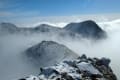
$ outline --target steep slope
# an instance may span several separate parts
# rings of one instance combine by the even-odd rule
[[[106,34],[105,31],[102,30],[95,22],[91,20],[86,20],[88,21],[84,21],[79,23],[71,23],[65,26],[64,29],[67,30],[71,31],[72,32],[77,33],[83,36],[84,37],[96,38],[100,38],[105,37]]]
[[[59,61],[63,61],[65,59],[73,59],[77,57],[78,55],[69,49],[65,46],[57,43],[53,41],[42,41],[42,42],[36,45],[31,47],[25,51],[25,53],[27,56],[29,58],[33,61],[38,65],[43,66],[53,65],[54,63],[58,63]]]
[[[37,76],[31,76],[24,78],[18,80],[117,80],[116,76],[115,75],[111,69],[110,65],[109,67],[110,61],[110,59],[104,58],[100,59],[96,58],[88,58],[84,55],[83,55],[77,59],[74,60],[64,61],[60,63],[53,66],[42,68],[40,68],[40,74]]]

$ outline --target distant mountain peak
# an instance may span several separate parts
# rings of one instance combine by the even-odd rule
[[[86,20],[88,21],[84,21],[79,23],[77,23],[81,25],[81,27],[85,28],[85,27],[90,29],[90,28],[99,30],[103,31],[102,30],[96,22],[92,20]]]
[[[8,27],[8,26],[11,27],[15,27],[17,26],[11,23],[3,22],[1,23],[0,24],[1,26]]]
[[[96,38],[100,38],[105,36],[105,31],[100,28],[95,22],[91,20],[86,20],[88,21],[84,21],[79,23],[71,23],[65,26],[64,28],[65,30],[69,30],[69,31],[77,33],[83,36],[84,37],[89,37]]]
[[[38,26],[50,26],[52,25],[46,24],[41,24]]]
[[[79,23],[89,23],[92,24],[90,23],[95,24],[97,25],[95,21],[91,20],[87,20]]]
[[[44,24],[46,23],[42,24],[41,24],[34,28],[41,27],[56,27],[56,28],[58,27],[48,24]]]
[[[4,23],[0,23],[0,28],[1,34],[2,32],[5,33],[13,33],[19,31],[19,28],[15,25],[11,23],[10,23],[2,22]]]
[[[33,29],[35,30],[43,32],[50,32],[51,30],[51,32],[59,30],[59,28],[48,24],[41,24],[37,26]]]

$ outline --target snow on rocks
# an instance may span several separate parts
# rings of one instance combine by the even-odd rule
[[[40,74],[37,76],[31,76],[21,79],[18,80],[117,80],[117,79],[111,68],[109,67],[110,59],[104,58],[100,59],[96,58],[87,58],[86,55],[82,55],[82,56],[78,58],[75,60],[70,60],[64,61],[54,65],[54,66],[47,67],[43,68],[40,68]]]

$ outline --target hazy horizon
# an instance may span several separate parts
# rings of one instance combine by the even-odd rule
[[[55,24],[59,24],[58,26],[64,25],[64,23],[74,22],[79,21],[87,20],[88,19],[92,19],[96,21],[104,21],[116,19],[120,18],[120,8],[119,10],[120,4],[119,6],[120,1],[118,0],[0,0],[0,22],[9,22],[15,24],[20,27],[28,27],[35,26],[41,23],[48,23]]]

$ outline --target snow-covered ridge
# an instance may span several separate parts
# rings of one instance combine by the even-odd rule
[[[117,80],[116,76],[115,75],[111,69],[109,65],[110,61],[110,59],[104,58],[100,59],[96,58],[87,58],[86,55],[82,55],[82,56],[74,60],[70,60],[61,62],[57,64],[56,64],[53,66],[42,68],[40,68],[40,72],[38,76],[32,76],[32,75],[28,77],[20,79],[18,80]]]

